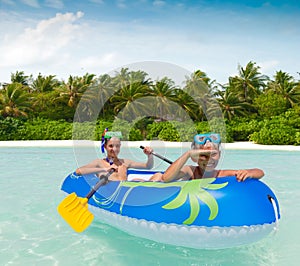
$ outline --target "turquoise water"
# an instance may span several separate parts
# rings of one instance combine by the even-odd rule
[[[162,244],[129,235],[97,220],[82,234],[74,233],[57,213],[56,207],[65,196],[60,191],[60,186],[64,178],[77,167],[72,148],[0,148],[0,190],[1,194],[0,217],[0,265],[73,265],[201,265],[297,265],[300,258],[300,240],[298,236],[300,225],[300,188],[299,177],[300,167],[299,163],[300,152],[229,150],[223,152],[222,168],[245,168],[258,167],[263,169],[267,175],[262,180],[269,185],[276,194],[280,204],[282,217],[279,224],[279,230],[261,241],[247,246],[220,250],[199,250]],[[122,156],[131,156],[135,153],[142,161],[143,157],[141,150],[132,148],[122,150]],[[165,157],[174,160],[183,150],[173,148],[166,154],[162,151]],[[156,159],[155,166],[163,170],[168,165]],[[156,149],[156,153],[160,153],[160,149]]]

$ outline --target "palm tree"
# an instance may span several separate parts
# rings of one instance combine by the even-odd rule
[[[117,72],[115,78],[114,76],[115,87],[118,89],[120,89],[127,86],[129,83],[129,79],[130,73],[128,68],[123,68],[119,71],[121,72]]]
[[[205,95],[210,94],[210,90],[208,84],[210,80],[206,75],[205,73],[199,70],[195,72],[189,77],[187,77],[185,84],[184,90],[191,96],[195,99],[200,99],[204,97]]]
[[[148,74],[143,71],[128,71],[128,68],[122,68],[120,72],[112,79],[112,84],[114,92],[110,99],[110,104],[112,108],[113,107],[115,115],[116,114],[120,113],[123,119],[133,119],[136,117],[142,116],[147,108],[145,101],[141,100],[141,99],[146,97],[148,89],[151,83],[149,79],[146,78]]]
[[[176,100],[175,93],[175,89],[176,89],[174,81],[166,77],[165,77],[160,80],[157,80],[154,84],[149,87],[148,94],[150,97],[154,97],[154,102],[152,107],[153,109],[158,111],[154,116],[158,117],[161,119],[159,120],[165,119],[172,118],[171,115],[174,116],[174,110],[172,113],[172,108],[170,107],[175,105],[173,104]]]
[[[127,68],[122,68],[119,73],[118,71],[112,81],[113,81],[114,86],[116,92],[117,91],[127,86],[131,83],[136,83],[134,82],[141,83],[145,83],[145,84],[150,82],[148,78],[147,80],[146,78],[148,74],[146,72],[142,71],[129,71],[129,69]]]
[[[60,85],[59,81],[55,79],[55,75],[43,76],[39,73],[38,77],[34,80],[31,86],[34,91],[39,92],[49,92],[54,90],[54,88]]]
[[[272,92],[281,95],[286,101],[288,107],[293,107],[295,104],[300,103],[300,82],[295,82],[294,78],[292,76],[285,72],[279,71],[277,71],[274,77],[275,79],[269,82],[266,89],[268,92]]]
[[[246,102],[241,102],[240,100],[234,92],[228,87],[227,86],[224,92],[220,92],[220,97],[218,100],[222,110],[224,118],[226,118],[231,121],[233,117],[238,116],[246,116],[247,114],[247,107],[248,107],[252,106],[248,103]]]
[[[206,73],[200,70],[197,70],[191,75],[197,78],[202,80],[203,81],[208,85],[209,84],[211,79],[208,77]]]
[[[29,76],[26,76],[24,73],[24,71],[16,71],[16,73],[11,73],[11,83],[19,83],[25,86],[29,86],[28,85]]]
[[[108,74],[105,74],[100,76],[96,79],[93,82],[85,92],[81,98],[80,102],[78,106],[80,110],[80,120],[84,119],[85,120],[90,120],[97,119],[97,118],[101,112],[103,118],[109,114],[107,113],[111,113],[110,110],[112,110],[111,105],[109,98],[113,95],[114,91],[113,80]]]
[[[204,82],[207,86],[209,93],[213,95],[215,92],[217,88],[217,85],[216,80],[210,80],[212,79],[208,77],[206,73],[200,70],[196,70],[192,75],[191,80],[200,80]]]
[[[146,96],[145,92],[148,90],[148,84],[143,82],[131,82],[126,86],[122,88],[110,98],[110,101],[113,105],[115,114],[118,114],[120,112],[123,119],[128,119],[132,121],[133,120],[137,117],[143,116],[141,114],[141,112],[148,107],[144,105],[144,103],[137,101],[137,100],[142,98]]]
[[[268,80],[268,76],[262,75],[259,71],[260,67],[256,66],[256,63],[250,61],[246,66],[245,68],[244,68],[239,65],[238,69],[239,73],[239,76],[231,77],[229,77],[229,85],[236,94],[240,99],[240,100],[245,102],[252,103],[254,98],[259,95],[265,86],[265,82]]]
[[[194,110],[198,115],[197,121],[205,120],[205,116],[208,120],[213,118],[217,114],[218,104],[215,99],[216,89],[215,80],[211,81],[210,77],[207,77],[206,73],[198,70],[191,75],[192,76],[187,78],[186,83],[184,90],[191,96],[198,106],[197,107],[198,110]]]
[[[174,90],[174,94],[175,102],[182,108],[177,108],[174,113],[176,114],[176,117],[184,117],[184,114],[181,112],[184,112],[189,115],[189,117],[193,120],[199,121],[203,120],[204,116],[203,111],[199,106],[195,100],[191,96],[181,89],[176,89]]]
[[[17,82],[9,84],[8,84],[4,90],[0,95],[0,114],[4,117],[27,117],[30,110],[31,103],[29,99],[28,95],[23,89],[23,85],[20,83],[15,83]]]
[[[68,106],[73,107],[75,107],[79,101],[79,100],[82,95],[91,84],[93,83],[95,75],[86,73],[83,77],[74,76],[76,77],[74,77],[70,75],[67,83],[62,84],[59,89],[60,95],[56,100],[59,101],[67,101]]]

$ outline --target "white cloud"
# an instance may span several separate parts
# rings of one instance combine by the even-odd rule
[[[46,0],[45,3],[46,6],[58,9],[62,9],[64,6],[64,5],[63,1],[59,0]]]
[[[89,2],[90,2],[98,4],[102,4],[105,2],[102,0],[89,0]]]
[[[96,71],[93,73],[98,73],[100,68],[101,69],[106,68],[110,66],[114,66],[118,59],[118,55],[114,53],[105,53],[107,54],[100,55],[96,55],[82,58],[79,62],[79,64],[83,70],[85,69],[90,71],[87,72],[93,72],[92,69]]]
[[[165,1],[159,0],[155,0],[154,2],[153,0],[153,5],[157,7],[161,7],[165,5],[167,3]]]
[[[124,0],[118,0],[117,3],[117,7],[123,9],[127,8],[126,4]]]
[[[5,4],[13,6],[15,5],[15,2],[12,0],[1,0],[2,3]]]
[[[47,60],[51,60],[52,57],[56,57],[60,50],[68,45],[75,39],[77,35],[80,35],[80,27],[74,23],[81,17],[82,17],[84,13],[78,12],[75,14],[70,13],[62,14],[58,14],[53,18],[47,20],[43,20],[38,23],[35,28],[26,28],[22,34],[8,37],[4,41],[1,45],[0,64],[2,66],[15,66],[26,65],[43,62]]]
[[[223,23],[222,17],[218,16],[218,22],[214,21],[214,16],[207,16],[192,23],[186,23],[181,26],[161,23],[147,25],[130,21],[126,22],[107,22],[87,19],[82,12],[59,14],[51,18],[37,22],[27,21],[22,17],[2,16],[0,11],[0,64],[1,70],[0,82],[6,81],[11,72],[23,71],[27,74],[34,74],[40,72],[45,75],[52,74],[64,79],[70,75],[82,75],[88,72],[99,75],[134,62],[151,61],[169,62],[180,66],[192,72],[199,69],[207,73],[209,77],[221,83],[227,82],[230,75],[237,74],[238,63],[244,66],[250,61],[256,62],[261,68],[262,73],[270,76],[286,62],[286,71],[290,72],[295,65],[292,61],[296,61],[299,55],[288,56],[292,51],[292,41],[283,42],[279,32],[270,31],[268,35],[258,35],[248,34],[247,26],[243,28],[247,35],[242,35],[241,30],[237,31],[234,26],[222,27],[218,30],[220,25],[226,25],[226,19]],[[2,75],[6,75],[5,80]]]
[[[25,4],[26,5],[27,5],[31,7],[38,8],[40,7],[39,2],[36,0],[21,0],[21,2]]]
[[[191,71],[199,69],[203,70],[213,79],[223,82],[220,77],[226,76],[228,72],[236,69],[236,62],[233,66],[230,60],[232,53],[238,53],[237,49],[226,42],[220,43],[214,43],[209,35],[203,32],[197,33],[171,29],[164,25],[139,25],[128,23],[108,23],[96,21],[79,20],[83,14],[79,12],[75,14],[70,13],[58,14],[50,19],[41,21],[34,26],[28,27],[21,35],[11,36],[0,47],[4,53],[0,55],[0,66],[14,68],[10,72],[29,70],[29,75],[37,72],[30,69],[37,69],[43,74],[47,73],[56,75],[61,78],[65,78],[69,75],[80,75],[86,73],[102,74],[129,63],[153,60],[176,64]],[[221,61],[221,56],[227,58]]]

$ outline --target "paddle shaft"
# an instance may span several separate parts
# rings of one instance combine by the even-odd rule
[[[152,151],[152,154],[157,157],[170,164],[174,163],[173,162],[166,158]],[[140,146],[141,149],[144,149],[144,146]]]
[[[115,171],[114,169],[110,169],[106,175],[102,175],[101,174],[100,179],[87,195],[86,198],[89,199],[95,194],[98,189],[108,181],[108,177]]]

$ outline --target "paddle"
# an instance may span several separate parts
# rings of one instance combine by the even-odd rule
[[[94,216],[88,209],[88,201],[102,185],[106,184],[110,175],[116,170],[110,169],[106,175],[101,175],[100,180],[96,184],[86,196],[85,198],[78,197],[75,192],[72,193],[65,198],[59,205],[57,209],[59,213],[66,222],[72,227],[74,231],[79,232],[83,231],[90,225],[93,220]]]
[[[166,158],[152,151],[152,154],[157,157],[170,164],[174,163],[173,162]],[[144,149],[144,146],[140,146],[141,149]]]

